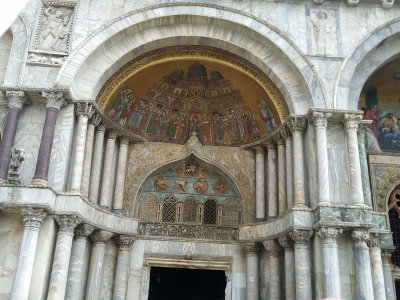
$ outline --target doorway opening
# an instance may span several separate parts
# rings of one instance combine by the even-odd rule
[[[149,300],[221,300],[225,300],[225,295],[226,279],[224,271],[196,269],[170,268],[160,267],[151,267],[150,275],[149,296]]]

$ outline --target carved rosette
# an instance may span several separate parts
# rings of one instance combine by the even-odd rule
[[[119,250],[130,250],[130,248],[134,240],[133,236],[125,235],[118,235],[114,237],[114,242],[117,246]]]
[[[23,106],[27,103],[28,100],[25,94],[25,92],[21,91],[7,91],[6,93],[6,97],[8,101],[8,106],[11,110],[13,108],[18,110],[22,110]]]
[[[58,215],[54,217],[59,226],[59,229],[58,234],[62,234],[73,235],[75,227],[77,226],[80,221],[78,217],[75,215]]]
[[[258,243],[256,242],[246,242],[242,244],[242,246],[244,249],[247,255],[253,255],[257,254],[260,249],[260,247]]]
[[[76,108],[76,115],[79,116],[85,116],[89,118],[91,118],[95,111],[92,105],[88,103],[77,103]]]
[[[354,230],[351,235],[354,241],[355,240],[357,242],[367,242],[369,239],[370,238],[368,230],[364,230],[360,229],[358,230]]]
[[[46,97],[46,108],[52,108],[58,110],[60,110],[62,106],[66,103],[62,92],[48,92],[42,91],[42,95],[45,99]]]
[[[304,130],[306,125],[306,121],[304,117],[291,117],[293,118],[289,119],[287,125],[291,132],[298,131],[302,131]]]
[[[268,240],[266,241],[262,241],[262,243],[266,250],[269,255],[277,256],[281,251],[282,253],[282,248],[277,241],[273,240]]]
[[[331,227],[321,227],[317,233],[318,236],[322,239],[322,243],[327,244],[336,244],[337,242],[337,236],[343,232],[343,231],[344,230]]]
[[[278,241],[281,246],[286,250],[293,250],[293,249],[295,245],[294,241],[292,239],[289,235],[285,235],[278,238]]]
[[[101,117],[98,113],[94,113],[91,119],[90,118],[90,123],[97,127],[97,125],[98,127],[101,121]]]
[[[41,225],[43,221],[46,216],[46,212],[42,209],[36,209],[29,207],[30,208],[26,208],[22,209],[22,211],[24,227],[28,227],[38,229],[40,229]]]
[[[371,248],[376,248],[380,249],[381,245],[381,242],[386,238],[387,234],[381,233],[370,233],[369,241],[368,242],[368,246]]]
[[[74,237],[77,239],[86,239],[95,229],[93,225],[87,224],[82,223],[78,225],[77,226],[74,231]]]
[[[343,124],[345,125],[345,129],[348,130],[357,130],[360,122],[361,122],[362,118],[362,115],[356,114],[351,114],[345,113],[344,115]]]
[[[311,121],[317,129],[318,128],[326,128],[328,123],[328,119],[332,116],[332,113],[318,112],[314,111],[311,118]]]
[[[296,246],[299,245],[308,245],[310,240],[314,233],[313,230],[301,229],[294,229],[293,231],[289,233],[289,235],[293,240],[294,241]]]
[[[96,230],[90,237],[92,241],[96,244],[97,243],[105,243],[114,235],[112,234],[114,233],[103,230]]]

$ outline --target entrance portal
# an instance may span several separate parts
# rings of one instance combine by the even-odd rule
[[[225,300],[225,295],[226,279],[224,271],[209,270],[191,269],[172,268],[152,267],[150,273],[149,300],[221,300]]]

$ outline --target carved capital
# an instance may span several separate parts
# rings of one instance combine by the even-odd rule
[[[22,209],[22,211],[24,227],[29,227],[38,229],[40,228],[43,221],[46,216],[46,212],[42,209],[34,209],[30,207]]]
[[[8,101],[8,107],[11,108],[22,110],[23,106],[27,103],[28,100],[26,95],[25,92],[21,91],[7,91],[6,93],[6,97]]]
[[[289,236],[292,238],[296,245],[307,245],[309,242],[314,233],[313,230],[294,229],[293,231],[289,233]]]
[[[114,237],[114,242],[118,247],[121,250],[129,250],[134,240],[133,236],[125,235],[118,235]]]
[[[328,123],[328,119],[332,116],[332,113],[318,112],[313,112],[311,120],[315,127],[318,128],[326,128]]]
[[[257,155],[258,154],[264,154],[264,148],[261,146],[259,145],[254,148],[254,149]]]
[[[245,242],[247,243],[243,243],[242,246],[247,254],[257,254],[260,248],[258,243],[254,242]]]
[[[114,139],[114,141],[117,137],[117,132],[113,130],[112,130],[110,131],[109,131],[107,135],[107,139]]]
[[[88,103],[77,103],[76,106],[76,115],[79,116],[85,116],[89,118],[91,118],[95,111],[92,105]]]
[[[267,148],[268,151],[275,150],[276,150],[276,144],[273,140],[269,140],[266,144]]]
[[[382,260],[385,265],[386,262],[388,265],[391,259],[392,254],[394,251],[394,249],[382,249]]]
[[[370,233],[369,241],[368,242],[368,246],[371,248],[380,248],[380,245],[382,241],[386,238],[387,234],[377,233]]]
[[[108,241],[113,235],[113,234],[114,233],[103,230],[96,230],[90,237],[93,242],[96,243],[104,243]]]
[[[290,131],[287,126],[286,126],[282,128],[279,133],[284,140],[288,139],[289,137],[290,139]]]
[[[285,235],[278,238],[279,243],[285,250],[289,250],[293,249],[295,244],[293,240],[291,239],[289,235]]]
[[[358,134],[360,135],[364,135],[368,127],[372,124],[372,120],[361,120],[361,121],[358,127]]]
[[[98,125],[96,129],[97,131],[105,133],[106,128],[103,124],[99,124],[101,125]]]
[[[304,130],[306,125],[306,121],[305,118],[301,117],[291,117],[293,118],[289,119],[287,125],[291,132],[298,131],[302,131]]]
[[[367,242],[369,239],[369,234],[368,230],[357,229],[359,230],[353,230],[351,237],[352,235],[353,240],[358,241]]]
[[[130,139],[126,138],[121,138],[120,141],[120,145],[129,145],[130,141]]]
[[[273,240],[266,240],[268,241],[263,241],[262,243],[266,250],[270,255],[275,255],[281,252],[282,252],[282,248],[277,241]]]
[[[78,225],[77,226],[74,231],[74,237],[77,239],[85,239],[91,234],[92,234],[95,228],[92,225],[88,224],[82,223]]]
[[[278,145],[283,145],[285,141],[285,139],[281,133],[282,132],[278,132],[278,134],[276,134],[273,138],[274,142]]]
[[[337,236],[343,232],[343,231],[344,230],[331,227],[321,227],[317,233],[318,236],[321,237],[322,241],[322,243],[331,244],[336,244],[337,242]]]
[[[90,118],[90,123],[94,125],[95,126],[99,126],[100,122],[101,122],[101,118],[99,114],[98,113],[94,113],[91,119]]]
[[[46,108],[53,108],[57,110],[60,110],[62,106],[66,103],[62,92],[48,92],[42,91],[42,95],[45,99],[46,97]]]
[[[344,115],[343,124],[345,125],[345,129],[348,130],[357,130],[358,128],[358,126],[362,119],[362,116],[357,114],[351,114],[345,113]]]
[[[58,215],[54,217],[59,226],[59,230],[58,232],[59,234],[61,233],[71,235],[73,235],[74,230],[80,221],[76,215]]]

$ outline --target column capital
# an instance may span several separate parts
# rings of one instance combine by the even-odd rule
[[[28,99],[24,91],[6,91],[6,97],[8,101],[8,107],[10,108],[14,108],[20,110],[22,110],[23,106],[28,102]]]
[[[22,209],[23,221],[24,227],[30,227],[39,229],[40,228],[43,221],[46,216],[46,212],[42,209],[35,209],[30,207],[28,208],[24,208]]]
[[[264,247],[269,254],[275,254],[275,255],[281,252],[282,252],[282,248],[276,240],[268,240],[266,241],[262,241],[262,243]]]
[[[387,234],[385,233],[370,233],[368,244],[369,247],[372,248],[380,248],[381,246],[381,242],[386,238]]]
[[[77,103],[76,106],[76,115],[79,116],[85,116],[89,118],[91,118],[95,111],[92,105],[88,103]]]
[[[278,238],[278,241],[281,246],[286,250],[290,250],[293,249],[295,244],[293,240],[289,235],[285,235]]]
[[[365,134],[365,133],[367,129],[372,123],[374,121],[370,120],[361,120],[359,125],[358,128],[358,132],[360,135]]]
[[[370,237],[369,235],[369,231],[364,229],[357,229],[352,231],[351,238],[352,236],[353,240],[358,241],[366,242],[368,241]]]
[[[339,229],[332,227],[322,227],[317,231],[317,235],[322,239],[322,243],[329,244],[333,244],[337,243],[337,237],[339,233],[340,235],[343,231],[341,228]]]
[[[93,242],[96,243],[104,243],[108,241],[113,235],[113,234],[114,233],[103,230],[96,230],[90,237]]]
[[[90,124],[92,124],[97,127],[97,125],[98,127],[101,121],[101,117],[100,114],[96,113],[94,113],[90,120]],[[103,125],[104,129],[105,131],[105,128]]]
[[[276,144],[274,140],[269,140],[268,142],[267,140],[266,146],[268,151],[271,150],[276,150]]]
[[[120,139],[120,145],[129,145],[129,144],[131,140],[129,138],[123,137]]]
[[[258,154],[264,154],[264,148],[260,145],[256,145],[258,146],[254,147],[255,153]]]
[[[278,145],[283,145],[285,141],[285,139],[282,133],[281,132],[281,131],[273,137],[274,142]]]
[[[45,99],[46,97],[46,108],[53,108],[57,110],[60,110],[61,108],[66,102],[63,96],[63,93],[61,92],[53,92],[55,91],[48,92],[42,91],[42,95]]]
[[[96,128],[96,130],[97,132],[101,132],[105,133],[106,129],[106,128],[103,123],[100,123]]]
[[[125,235],[118,235],[113,238],[115,244],[118,246],[119,250],[129,250],[131,246],[134,241],[134,237],[133,236]]]
[[[118,135],[116,131],[112,130],[110,130],[107,134],[107,139],[114,139],[114,140],[116,139]]]
[[[77,226],[74,231],[74,237],[77,239],[85,239],[91,234],[92,234],[95,228],[92,225],[88,224],[82,223],[78,225]]]
[[[291,117],[293,118],[289,119],[287,125],[289,129],[291,132],[298,131],[302,131],[305,129],[306,125],[306,121],[304,117]]]
[[[242,244],[243,249],[245,250],[246,254],[257,254],[260,248],[258,243],[256,242],[246,242]]]
[[[313,123],[316,128],[326,128],[328,123],[328,119],[332,116],[332,113],[314,111],[312,114],[311,118],[311,122]]]
[[[345,126],[346,131],[347,130],[357,130],[360,122],[361,122],[362,118],[362,115],[358,114],[352,114],[346,113],[344,114],[343,123]]]
[[[304,245],[308,244],[310,240],[314,233],[313,230],[303,229],[294,229],[293,231],[289,233],[289,236],[292,238],[295,243],[295,245]]]
[[[58,224],[59,225],[59,229],[58,233],[64,233],[69,235],[73,235],[74,230],[80,221],[78,217],[75,215],[55,215],[54,218]]]
[[[382,259],[386,261],[386,263],[387,261],[388,263],[391,258],[392,254],[394,251],[394,249],[381,249],[382,253]]]
[[[290,131],[288,127],[286,126],[284,126],[279,132],[279,133],[281,136],[285,141],[289,138],[290,138]]]

